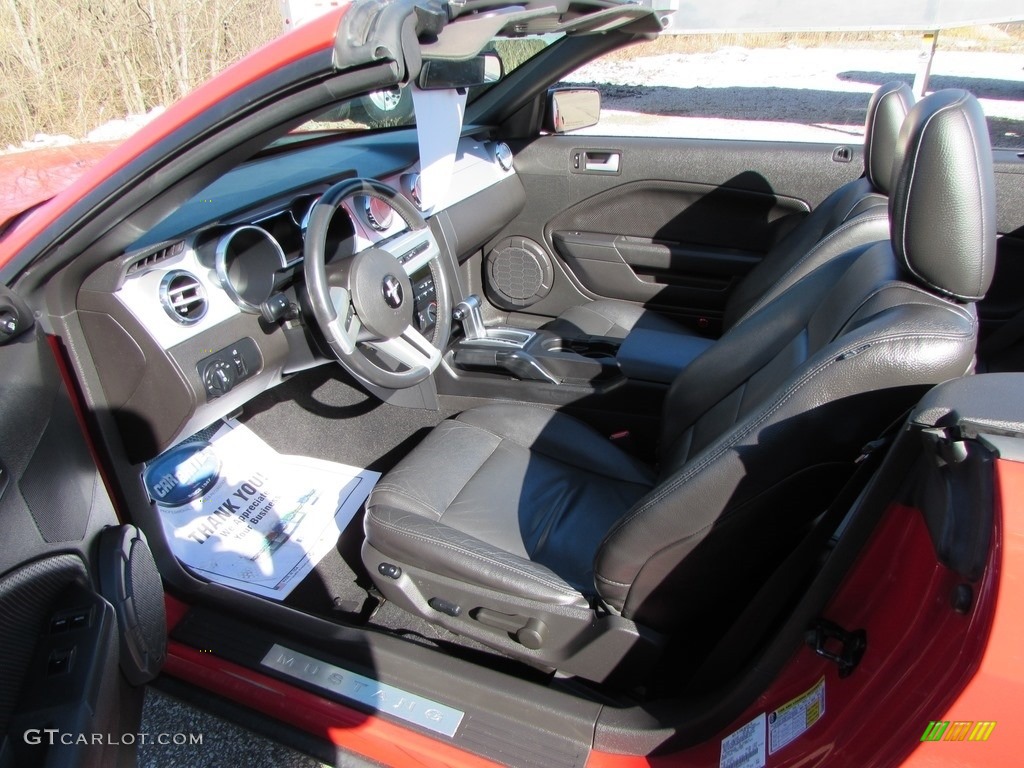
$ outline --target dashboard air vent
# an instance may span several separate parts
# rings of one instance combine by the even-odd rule
[[[185,245],[185,241],[179,241],[162,249],[153,252],[135,261],[129,265],[125,275],[131,275],[144,271],[149,267],[171,257],[182,253]]]
[[[167,314],[174,320],[183,325],[191,325],[201,320],[206,313],[208,304],[204,288],[198,279],[191,273],[181,270],[174,270],[166,274],[160,283],[159,298]]]

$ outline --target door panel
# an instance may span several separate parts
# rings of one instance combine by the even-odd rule
[[[98,541],[104,529],[115,530],[118,522],[47,338],[32,328],[0,347],[0,461],[4,467],[0,481],[0,525],[6,540],[0,556],[0,767],[31,765],[52,766],[133,765],[136,747],[122,745],[116,738],[92,739],[91,734],[137,734],[143,689],[130,687],[118,669],[120,634],[117,613],[101,593],[95,577],[100,568]],[[18,302],[0,286],[0,306],[11,307]]]
[[[768,246],[809,210],[803,201],[746,188],[761,182],[741,175],[718,187],[690,182],[640,181],[620,185],[579,203],[554,217],[545,227],[557,255],[586,290],[598,296],[642,302],[651,307],[682,307],[714,312],[721,310],[728,292],[743,275],[759,262]]]
[[[995,371],[1024,371],[1024,292],[1021,288],[1024,283],[1024,153],[1011,150],[995,150],[995,178],[998,240],[995,274],[986,298],[977,305],[981,326],[981,341],[979,345],[979,357],[983,369]]]
[[[549,316],[594,297],[608,297],[638,302],[705,326],[716,322],[733,287],[787,231],[830,192],[861,174],[862,164],[858,151],[848,163],[833,160],[833,145],[671,139],[545,136],[516,148],[516,169],[528,194],[525,211],[493,241],[509,237],[527,237],[543,247],[552,263],[553,289],[522,307],[525,312]],[[484,276],[488,296],[495,292]]]
[[[553,230],[552,235],[555,251],[585,288],[597,295],[643,303],[649,306],[680,306],[713,310],[720,309],[724,296],[737,280],[758,262],[760,255],[754,252],[682,244],[668,240],[587,232]]]
[[[72,766],[131,764],[119,757],[118,739],[102,739],[99,744],[91,744],[91,733],[116,734],[128,732],[120,715],[121,706],[129,700],[133,692],[127,691],[122,703],[117,666],[118,632],[113,608],[92,588],[81,560],[72,555],[55,555],[24,566],[4,578],[0,594],[6,612],[25,630],[30,626],[37,628],[31,637],[20,639],[18,657],[12,665],[11,677],[20,669],[23,677],[11,690],[20,692],[14,700],[13,716],[6,728],[11,765]],[[81,736],[86,736],[86,743],[78,743]]]
[[[1024,291],[1020,290],[1024,282],[1024,157],[1019,153],[1007,150],[995,150],[997,228],[999,235],[996,271],[992,286],[985,300],[978,307],[985,330],[997,327],[1001,322],[1024,308]]]

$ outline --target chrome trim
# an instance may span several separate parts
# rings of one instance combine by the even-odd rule
[[[512,170],[514,160],[512,151],[508,144],[504,142],[500,142],[495,145],[493,150],[495,158],[498,163],[504,171],[508,171]]]
[[[177,269],[166,272],[159,285],[159,299],[169,317],[180,325],[191,326],[201,321],[205,316],[209,307],[209,301],[202,283],[199,278],[185,270]],[[196,317],[183,317],[175,308],[182,305],[180,294],[186,289],[180,288],[172,290],[171,283],[180,278],[185,278],[191,281],[196,294],[196,301],[201,302],[203,308]],[[179,294],[176,298],[174,294]]]
[[[379,232],[385,232],[390,228],[394,220],[394,209],[387,203],[379,198],[371,196],[365,196],[362,208],[362,212],[365,220],[370,227]],[[386,216],[379,220],[372,210],[375,203],[385,206],[388,212]]]
[[[467,340],[467,342],[477,345],[511,347],[522,349],[537,335],[533,332],[520,329],[491,327],[485,329],[485,335],[481,337]]]
[[[422,210],[422,206],[420,190],[420,174],[415,172],[402,175],[401,180],[402,192],[415,204],[418,209]]]
[[[254,231],[265,237],[275,251],[281,269],[287,268],[288,264],[286,257],[279,243],[266,230],[254,225],[243,225],[233,229],[218,241],[215,253],[215,269],[218,280],[222,288],[236,305],[244,311],[255,314],[260,314],[259,306],[255,305],[244,299],[230,281],[227,270],[227,250],[233,238],[241,232]]]
[[[288,208],[289,214],[292,220],[300,229],[303,237],[308,226],[308,222],[313,209],[322,195],[317,194],[306,194],[300,195],[293,199]],[[300,207],[303,211],[302,215],[296,219],[296,205],[303,201]]]

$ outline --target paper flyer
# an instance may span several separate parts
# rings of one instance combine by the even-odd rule
[[[171,448],[148,464],[143,475],[149,495],[156,504],[167,540],[176,558],[199,575],[214,582],[282,601],[333,547],[378,480],[379,473],[311,458],[280,455],[244,425],[230,421],[222,423],[206,440],[201,435]]]

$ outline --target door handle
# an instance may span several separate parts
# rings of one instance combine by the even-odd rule
[[[578,172],[617,174],[621,171],[621,155],[620,151],[600,150],[578,150],[573,153],[573,171]]]
[[[584,169],[589,172],[610,173],[618,173],[620,169],[620,155],[618,152],[596,151],[584,151]]]

